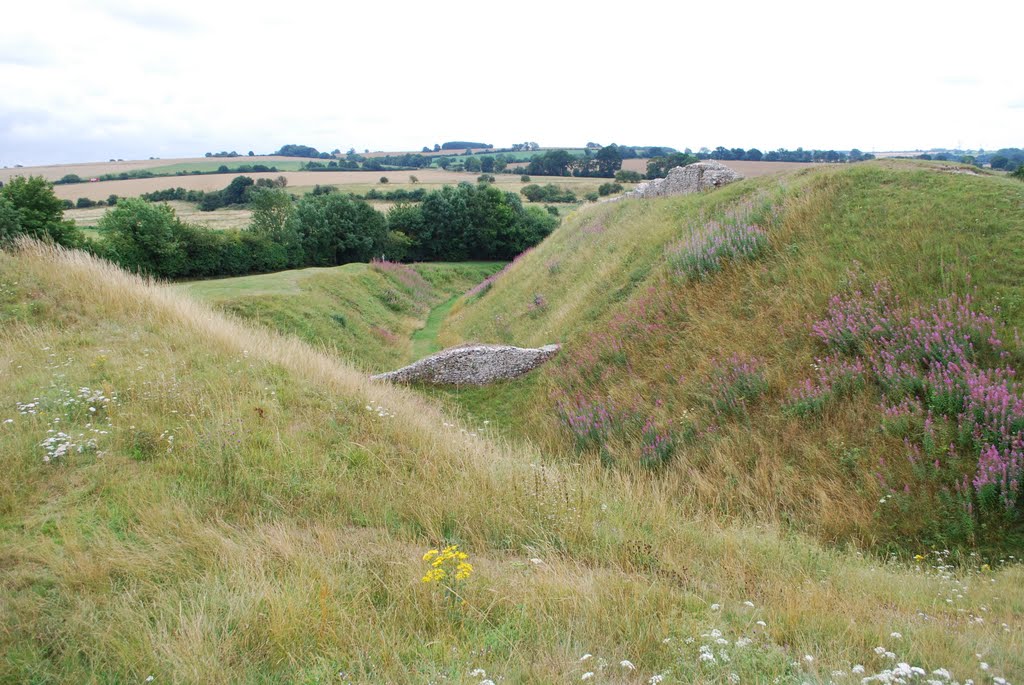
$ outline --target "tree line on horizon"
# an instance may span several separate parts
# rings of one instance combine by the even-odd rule
[[[519,196],[487,184],[461,184],[427,192],[419,204],[398,203],[385,215],[362,199],[330,189],[295,199],[282,188],[252,183],[252,178],[240,177],[220,193],[228,195],[224,202],[245,202],[254,210],[249,226],[241,230],[215,230],[182,221],[170,206],[140,198],[120,199],[98,222],[101,240],[93,240],[63,216],[64,202],[55,196],[52,183],[40,177],[16,177],[0,189],[0,246],[22,235],[94,253],[132,271],[164,279],[208,278],[233,276],[315,266],[331,266],[380,258],[395,261],[428,261],[507,260],[542,241],[558,224],[558,218],[540,207],[524,206]]]

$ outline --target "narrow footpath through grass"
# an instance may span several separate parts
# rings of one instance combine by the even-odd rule
[[[441,346],[438,342],[438,336],[441,325],[460,296],[456,295],[431,310],[423,327],[415,331],[411,337],[412,345],[410,362],[418,360],[440,350]]]

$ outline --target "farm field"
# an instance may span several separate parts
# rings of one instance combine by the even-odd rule
[[[297,158],[269,155],[265,156],[222,158],[209,158],[205,157],[119,161],[109,162],[86,162],[24,167],[0,168],[0,181],[6,182],[9,178],[19,175],[31,175],[42,176],[48,180],[55,181],[69,174],[75,174],[83,178],[97,177],[104,174],[149,169],[160,166],[195,165],[202,165],[215,161],[219,162],[212,168],[216,169],[221,164],[233,165],[242,164],[264,164],[277,166],[279,164],[295,162]]]
[[[733,169],[746,177],[751,178],[773,174],[790,172],[825,165],[816,163],[747,161],[722,161],[721,163]],[[642,174],[646,173],[648,159],[635,158],[622,161],[622,166],[624,170],[636,171]]]
[[[372,188],[385,191],[399,187],[412,188],[425,186],[432,188],[464,182],[475,183],[479,174],[431,169],[413,171],[385,172],[346,171],[262,173],[250,173],[244,174],[254,179],[266,178],[272,180],[280,176],[288,178],[288,190],[311,188],[315,185],[335,185],[360,194]],[[212,191],[225,188],[235,174],[213,174],[197,176],[180,176],[108,181],[55,186],[54,191],[59,198],[75,201],[80,197],[104,201],[111,193],[122,197],[132,197],[159,190],[180,187],[190,190]],[[553,183],[578,190],[578,195],[595,189],[604,179],[536,176],[531,181],[537,183]],[[515,192],[523,187],[519,175],[495,174],[496,184]],[[418,184],[407,183],[411,174],[420,179]],[[378,182],[381,176],[387,177],[391,183],[385,185]]]
[[[239,229],[244,228],[248,225],[252,215],[251,210],[242,208],[223,208],[212,211],[200,211],[194,203],[182,201],[169,201],[165,203],[174,209],[178,217],[187,222],[206,226],[215,229]],[[109,207],[93,207],[80,209],[69,209],[64,212],[65,218],[74,220],[79,227],[86,228],[92,228],[96,226]]]

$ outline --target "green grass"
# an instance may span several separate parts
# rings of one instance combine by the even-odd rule
[[[583,208],[481,297],[456,302],[438,337],[443,346],[469,340],[535,346],[560,341],[563,353],[523,386],[470,392],[441,391],[449,400],[477,415],[506,415],[516,427],[515,433],[569,459],[599,459],[593,451],[578,454],[556,411],[555,398],[584,393],[653,419],[666,431],[685,435],[695,427],[713,426],[713,438],[680,445],[670,471],[689,476],[692,495],[707,509],[726,515],[780,520],[828,540],[854,540],[867,546],[908,548],[908,539],[935,540],[948,534],[928,510],[906,511],[898,524],[879,510],[880,491],[870,465],[903,453],[900,441],[878,434],[877,397],[869,393],[835,410],[821,422],[799,420],[781,411],[789,390],[812,373],[812,364],[821,351],[809,333],[809,323],[823,314],[829,297],[849,285],[851,276],[862,286],[885,278],[906,301],[927,303],[951,293],[973,291],[983,309],[996,313],[1009,331],[1024,326],[1024,185],[996,177],[947,174],[929,165],[881,163],[797,173],[778,179],[751,179],[712,193],[645,202],[631,201]],[[723,272],[701,282],[684,282],[671,274],[665,256],[668,246],[731,205],[756,195],[776,207],[776,218],[767,217],[768,252],[755,262],[728,264]],[[763,361],[769,391],[751,415],[723,422],[708,409],[706,384],[714,362],[738,353]],[[603,454],[625,468],[636,463],[642,437],[638,428],[623,430]],[[618,352],[601,361],[600,377],[583,378],[575,371],[606,334],[616,336]],[[848,472],[848,454],[857,454],[860,467]],[[1021,360],[1022,350],[1012,349],[1010,360]],[[539,295],[546,305],[532,305]]]
[[[411,357],[415,359],[420,359],[440,350],[441,348],[437,341],[437,337],[441,324],[458,298],[457,294],[431,310],[422,328],[415,331],[411,337],[412,346]]]
[[[666,683],[742,681],[827,682],[831,672],[864,663],[869,676],[893,663],[873,651],[882,644],[913,665],[950,669],[958,679],[1023,676],[1024,580],[1019,565],[997,565],[992,572],[934,555],[921,562],[875,561],[852,550],[829,548],[772,524],[717,520],[693,508],[683,477],[632,477],[489,439],[489,426],[457,423],[411,392],[367,381],[362,373],[302,343],[234,323],[167,288],[151,286],[84,258],[38,251],[0,257],[0,350],[2,368],[0,454],[5,454],[5,477],[0,483],[0,680],[8,682],[145,682],[326,682],[342,676],[342,682],[478,682],[474,668],[505,682],[543,683],[576,681],[591,670],[611,682],[641,682],[662,673]],[[476,569],[454,604],[421,579],[427,548],[458,542]],[[41,444],[50,429],[96,437],[97,445],[44,464]],[[722,630],[730,663],[701,664],[696,654],[712,629]],[[82,387],[113,398],[94,413],[76,399]],[[39,398],[34,413],[16,409]]]
[[[269,167],[274,167],[279,171],[300,171],[303,165],[310,161],[321,161],[325,163],[330,160],[313,160],[275,161],[269,162],[257,157],[253,158],[243,157],[241,158],[219,158],[207,161],[197,162],[185,162],[151,167],[144,170],[157,175],[167,175],[172,176],[180,173],[191,173],[197,171],[206,173],[215,172],[222,166],[227,166],[231,172],[235,172],[241,166],[246,165],[250,166],[258,164]]]
[[[584,208],[507,272],[483,298],[456,301],[438,339],[565,342],[562,357],[521,380],[480,389],[423,393],[367,380],[365,370],[388,357],[371,338],[350,340],[351,365],[317,328],[350,299],[361,306],[359,326],[386,325],[408,305],[406,342],[437,308],[494,265],[418,265],[425,287],[405,271],[378,271],[364,265],[168,287],[149,284],[82,256],[37,246],[0,254],[0,456],[0,682],[288,682],[481,682],[475,668],[497,682],[597,682],[730,683],[851,683],[902,662],[981,683],[1024,678],[1024,566],[969,549],[944,554],[907,537],[888,555],[873,554],[887,521],[906,520],[908,512],[878,509],[870,475],[873,464],[901,448],[878,433],[875,397],[856,397],[819,421],[797,423],[776,408],[786,388],[814,360],[806,326],[859,259],[864,278],[887,276],[904,296],[925,298],[961,286],[968,270],[985,304],[1001,302],[1012,324],[1023,316],[1012,304],[1022,274],[1013,239],[1021,233],[1023,189],[1002,179],[950,177],[922,168],[876,164],[796,175],[777,188],[762,180],[695,197]],[[770,388],[762,403],[700,435],[659,472],[633,468],[624,459],[640,437],[628,434],[613,446],[614,467],[574,451],[552,421],[552,396],[588,342],[626,325],[622,356],[608,359],[594,385],[616,400],[637,394],[677,421],[702,420],[702,386],[711,357],[746,351],[763,357]],[[769,226],[768,254],[695,283],[665,279],[663,251],[698,219],[763,190],[780,210]],[[475,571],[454,601],[423,581],[426,550],[453,542],[469,553]],[[190,288],[219,307],[255,300],[252,318],[272,326],[246,325],[182,294]],[[59,431],[82,448],[45,464],[43,442]],[[306,342],[267,330],[299,326],[312,318]],[[698,660],[702,644],[715,651],[715,663]],[[84,387],[112,401],[77,399]],[[651,317],[671,302],[671,318]]]
[[[418,347],[409,339],[426,324],[430,329],[429,335],[434,336],[440,320],[428,318],[433,308],[466,290],[501,267],[498,263],[471,262],[458,264],[428,263],[403,267],[412,279],[405,283],[394,274],[365,264],[350,264],[338,267],[301,269],[271,274],[192,282],[178,287],[228,312],[296,336],[314,344],[326,345],[354,364],[376,372],[395,368],[419,357]],[[419,288],[409,286],[417,281]]]

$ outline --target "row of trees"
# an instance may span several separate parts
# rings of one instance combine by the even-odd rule
[[[794,150],[789,150],[782,148],[765,153],[756,148],[746,150],[742,148],[727,148],[720,146],[713,149],[701,148],[697,153],[693,153],[688,149],[684,152],[695,155],[699,160],[711,159],[725,161],[765,161],[842,163],[863,161],[874,159],[874,155],[863,152],[855,148],[849,151],[823,150],[804,150],[801,146]]]
[[[384,216],[364,200],[340,193],[310,194],[296,201],[282,188],[253,183],[249,177],[239,177],[223,190],[203,196],[219,195],[225,203],[247,202],[253,211],[252,223],[243,231],[217,231],[182,221],[170,206],[138,198],[122,199],[102,217],[98,225],[101,241],[86,239],[73,222],[63,220],[63,202],[54,196],[52,184],[39,177],[16,178],[0,189],[0,241],[23,235],[89,250],[134,271],[168,279],[229,276],[311,266],[331,266],[383,256],[393,260],[505,260],[538,243],[556,227],[559,220],[539,207],[524,207],[518,195],[501,191],[486,183],[475,185],[466,183],[426,193],[419,205],[399,203]]]

